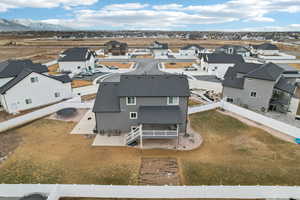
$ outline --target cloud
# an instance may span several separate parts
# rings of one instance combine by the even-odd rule
[[[127,3],[123,4],[114,4],[108,5],[103,8],[103,10],[131,10],[142,9],[149,6],[149,4],[133,3]]]
[[[178,4],[166,4],[162,5],[155,5],[154,4],[153,9],[158,10],[178,10],[184,7],[182,6],[184,5]]]
[[[248,32],[246,31],[252,32],[250,31],[261,32],[268,32],[279,31],[279,32],[283,31],[287,32],[288,31],[299,31],[300,27],[300,24],[288,24],[290,25],[282,26],[269,26],[257,27],[253,27],[237,29],[219,29],[219,31],[226,31],[235,32],[239,31],[244,32],[242,31]]]
[[[1,0],[0,7],[0,12],[4,12],[12,8],[22,8],[26,7],[35,8],[53,8],[62,6],[67,9],[77,6],[86,6],[91,5],[97,2],[99,0]]]

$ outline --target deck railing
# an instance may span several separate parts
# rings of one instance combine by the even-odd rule
[[[176,130],[142,130],[142,136],[144,137],[148,137],[146,136],[151,137],[149,136],[154,137],[171,137],[178,136],[178,131]]]

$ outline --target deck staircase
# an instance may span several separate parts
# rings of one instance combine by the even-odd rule
[[[142,129],[141,131],[140,127],[138,127],[134,130],[133,130],[127,135],[126,140],[126,144],[129,145],[138,140],[140,137],[142,133]]]

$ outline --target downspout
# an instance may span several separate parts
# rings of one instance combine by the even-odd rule
[[[8,110],[8,107],[5,96],[5,93],[1,94],[3,95],[4,101],[5,102],[6,110]]]

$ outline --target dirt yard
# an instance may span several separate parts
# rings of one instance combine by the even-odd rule
[[[141,168],[141,160],[147,158],[172,158],[177,160],[180,177],[180,183],[186,185],[240,185],[300,185],[300,146],[280,140],[267,133],[261,129],[249,126],[231,117],[214,111],[190,115],[191,125],[203,138],[203,144],[197,149],[190,151],[162,150],[161,149],[143,150],[126,147],[122,148],[112,147],[91,147],[93,139],[80,135],[69,135],[76,123],[45,119],[39,120],[20,128],[3,133],[9,135],[14,134],[20,138],[22,142],[18,146],[8,160],[0,165],[0,180],[4,183],[51,183],[104,184],[139,184],[139,176]]]
[[[203,103],[195,99],[191,98],[189,98],[188,105],[189,106],[197,106],[203,104]]]
[[[164,63],[165,67],[165,68],[170,69],[175,69],[182,68],[190,66],[193,66],[191,65],[195,63],[189,62],[181,62],[179,63]]]
[[[288,64],[291,66],[299,70],[300,70],[300,63],[295,63],[297,64]]]
[[[73,80],[71,84],[72,88],[76,88],[81,87],[89,86],[93,84],[92,81],[82,80]]]
[[[107,66],[115,66],[122,69],[129,69],[133,63],[131,62],[125,62],[121,63],[117,62],[100,62],[100,64]]]

